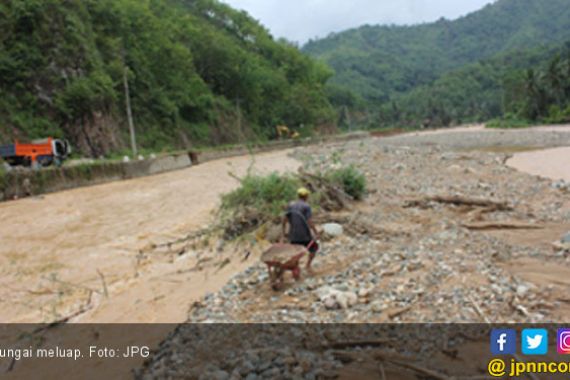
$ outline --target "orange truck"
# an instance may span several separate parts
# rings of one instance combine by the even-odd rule
[[[68,157],[71,152],[70,144],[65,140],[46,138],[48,139],[39,140],[28,143],[21,143],[17,141],[12,144],[0,146],[0,157],[10,165],[15,166],[19,165],[36,167],[39,166],[59,165]]]

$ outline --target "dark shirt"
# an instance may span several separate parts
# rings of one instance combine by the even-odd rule
[[[290,225],[289,234],[289,239],[291,243],[307,243],[312,240],[312,236],[308,222],[312,216],[312,211],[310,206],[305,202],[299,199],[298,201],[290,203],[287,210],[287,217]]]

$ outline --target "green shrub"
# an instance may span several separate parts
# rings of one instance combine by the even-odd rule
[[[531,123],[527,120],[522,119],[511,113],[508,113],[501,118],[494,119],[490,121],[486,124],[486,128],[499,129],[527,128],[531,126]]]
[[[326,172],[324,177],[328,178],[342,188],[346,193],[354,198],[355,200],[362,200],[366,192],[366,177],[357,169],[353,165]]]
[[[219,214],[219,226],[223,229],[225,238],[230,240],[249,233],[269,222],[277,223],[283,214],[288,203],[297,198],[297,189],[303,185],[313,191],[310,198],[310,203],[314,210],[337,210],[340,204],[324,188],[331,185],[342,189],[356,200],[362,199],[366,191],[366,180],[363,174],[352,166],[342,168],[329,171],[317,176],[322,179],[313,183],[313,176],[295,175],[285,175],[274,173],[267,176],[248,175],[240,179],[240,187],[233,191],[223,196]]]
[[[563,109],[556,105],[554,105],[549,108],[548,117],[545,118],[544,122],[550,124],[564,124],[570,122],[570,105]]]
[[[273,173],[267,176],[248,175],[241,179],[241,186],[237,189],[223,196],[221,207],[222,211],[228,211],[251,208],[259,211],[268,216],[273,217],[280,215],[283,211],[285,205],[296,197],[296,191],[301,184],[297,178],[291,175],[281,175],[277,173]]]
[[[297,189],[300,185],[298,178],[291,175],[281,175],[274,173],[267,176],[260,176],[249,174],[240,180],[240,187],[233,191],[223,196],[219,214],[219,225],[224,232],[224,237],[229,240],[244,236],[268,222],[277,222],[286,205],[295,198]]]

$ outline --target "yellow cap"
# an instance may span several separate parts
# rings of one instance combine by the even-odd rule
[[[297,191],[298,196],[303,197],[308,197],[310,195],[310,191],[307,189],[303,187],[301,189],[300,187]]]

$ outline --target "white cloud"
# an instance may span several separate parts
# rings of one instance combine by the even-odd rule
[[[285,37],[290,40],[303,43],[313,37],[323,37],[332,32],[336,32],[366,24],[410,24],[433,21],[443,17],[450,19],[456,18],[481,8],[486,4],[493,2],[492,0],[322,0],[221,0],[236,8],[245,10],[271,30],[276,37]]]

